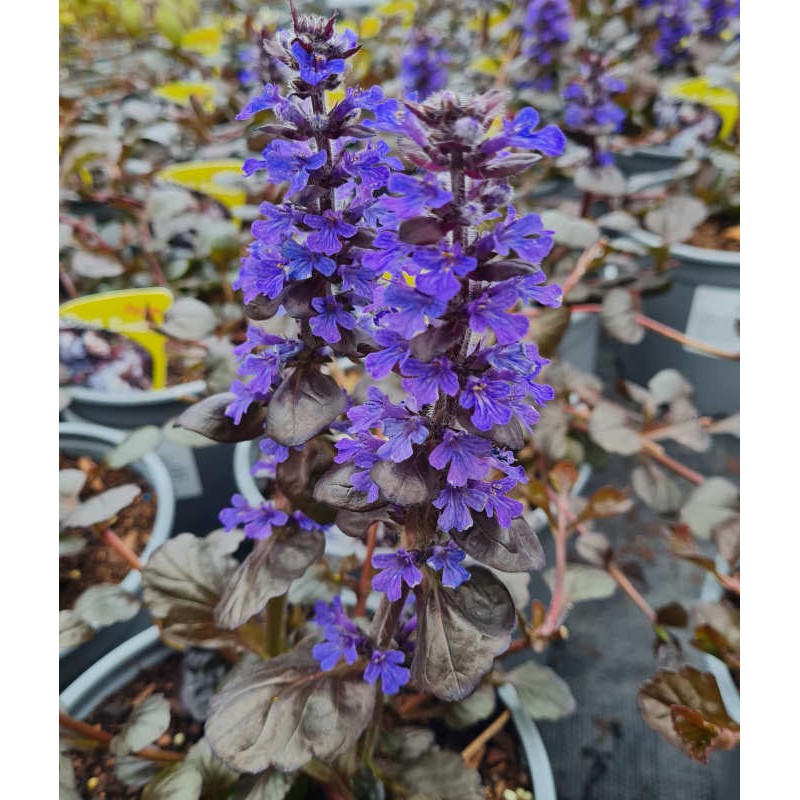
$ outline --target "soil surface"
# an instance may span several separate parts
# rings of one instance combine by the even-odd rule
[[[98,463],[86,456],[76,458],[60,453],[59,469],[77,468],[84,471],[89,476],[79,499],[85,500],[108,489],[127,483],[134,483],[141,488],[142,494],[129,506],[120,511],[112,527],[117,536],[138,555],[142,553],[150,539],[156,512],[157,499],[153,488],[139,473],[128,467],[117,469],[102,469]],[[71,609],[75,601],[83,591],[91,586],[103,583],[120,583],[130,571],[130,566],[95,535],[90,528],[71,528],[65,532],[84,536],[88,542],[84,549],[74,555],[59,558],[60,583],[59,610]]]
[[[734,224],[729,220],[720,220],[712,218],[702,223],[694,232],[686,243],[693,246],[702,248],[736,252],[740,251],[740,229],[738,224]]]

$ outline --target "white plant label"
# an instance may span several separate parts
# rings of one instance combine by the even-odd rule
[[[180,500],[198,497],[202,495],[203,489],[199,471],[193,449],[164,439],[157,449],[157,453],[163,461],[173,481],[176,499]]]
[[[688,337],[725,351],[738,353],[740,349],[739,329],[740,307],[740,289],[706,286],[698,286],[694,293],[687,321],[685,333]],[[684,344],[683,349],[687,352],[713,358],[709,355]]]

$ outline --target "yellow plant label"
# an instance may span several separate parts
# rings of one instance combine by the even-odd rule
[[[227,160],[184,162],[163,168],[155,175],[160,179],[213,197],[232,211],[237,207],[245,204],[247,195],[244,189],[226,182],[233,176],[242,177],[242,162],[234,159]]]
[[[205,112],[211,112],[215,109],[216,88],[213,83],[203,82],[193,82],[177,81],[159,85],[152,90],[156,96],[183,107],[188,107],[192,96],[196,97]]]
[[[739,117],[739,97],[735,92],[727,88],[712,85],[708,78],[703,75],[680,82],[668,90],[668,95],[707,106],[716,112],[721,117],[721,125],[718,138],[725,141],[733,131]]]
[[[221,50],[222,38],[222,33],[219,27],[198,27],[187,32],[181,39],[181,48],[207,56],[218,56]]]
[[[65,302],[59,308],[59,316],[66,321],[72,319],[121,334],[141,345],[152,357],[152,389],[165,388],[167,374],[166,337],[152,329],[153,325],[160,325],[163,321],[165,313],[173,302],[173,296],[167,288],[155,287],[151,288],[112,291],[90,295]]]

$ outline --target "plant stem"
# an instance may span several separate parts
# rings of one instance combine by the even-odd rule
[[[726,360],[740,361],[740,354],[720,349],[691,338],[679,331],[650,318],[639,312],[634,315],[637,323],[667,338],[692,348]],[[603,307],[599,304],[580,304],[569,307],[571,312],[601,313]],[[530,315],[530,309],[527,313]]]
[[[102,541],[119,555],[120,555],[125,562],[129,564],[132,569],[138,570],[142,570],[142,563],[137,554],[108,527],[100,535]]]
[[[635,588],[627,577],[612,560],[607,564],[606,569],[609,574],[618,584],[641,610],[652,624],[656,624],[656,614],[653,609]]]
[[[286,615],[287,595],[285,594],[271,598],[267,603],[265,610],[266,626],[266,649],[269,657],[275,657],[285,651],[286,639]]]
[[[65,728],[106,746],[110,743],[113,737],[109,732],[76,719],[65,713],[59,711],[59,724]],[[184,760],[184,754],[170,751],[165,751],[155,747],[147,747],[133,754],[145,760],[167,762],[179,762]]]
[[[643,448],[644,452],[655,460],[696,485],[702,484],[705,480],[704,476],[681,463],[666,454],[661,446],[654,442],[645,440]]]
[[[605,238],[601,238],[596,242],[585,249],[578,259],[573,269],[562,284],[562,296],[566,297],[579,281],[585,274],[594,259],[602,255],[608,243]],[[575,308],[570,308],[571,312]]]
[[[468,765],[479,754],[484,745],[504,727],[511,715],[510,709],[505,709],[490,725],[461,751],[462,758]]]
[[[554,587],[543,629],[539,633],[543,636],[549,636],[557,629],[563,608],[564,600],[564,586],[567,562],[566,557],[566,550],[568,534],[566,516],[567,498],[560,492],[557,498],[557,507],[558,511],[556,528],[553,532],[556,548],[556,558]]]
[[[355,608],[355,616],[364,616],[366,611],[366,602],[371,586],[371,573],[372,569],[371,564],[373,554],[375,549],[377,536],[378,522],[373,522],[369,527],[367,533],[366,555],[362,566],[359,578],[357,595],[358,597],[357,604]]]

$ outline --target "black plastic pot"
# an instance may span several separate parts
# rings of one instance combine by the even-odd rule
[[[175,517],[175,497],[171,478],[165,465],[157,455],[150,453],[129,466],[150,483],[157,497],[156,513],[150,538],[140,557],[144,564],[155,549],[165,542],[172,534]],[[60,651],[60,685],[65,685],[122,641],[128,638],[141,627],[141,614],[131,620],[120,622],[97,631],[92,639],[83,644]],[[64,453],[73,456],[86,455],[94,459],[100,459],[124,438],[125,433],[101,426],[84,423],[67,422],[59,424],[59,449]],[[122,588],[133,594],[141,592],[141,573],[132,569],[120,584]]]
[[[740,253],[705,249],[677,243],[670,248],[671,256],[680,262],[680,266],[670,271],[671,284],[664,292],[642,295],[642,313],[659,322],[684,333],[691,338],[727,351],[738,352],[739,265]],[[694,386],[694,403],[701,414],[713,416],[729,415],[738,411],[740,403],[740,362],[707,355],[648,330],[642,342],[636,345],[618,344],[617,363],[620,377],[644,386],[655,373],[667,368],[678,369]],[[647,247],[658,244],[659,238],[642,231],[634,231],[626,235]]]
[[[106,697],[122,688],[137,675],[140,670],[157,664],[174,651],[160,641],[158,628],[152,626],[121,644],[76,678],[59,696],[60,706],[71,716],[81,719],[89,715]],[[538,800],[557,800],[553,775],[545,745],[533,720],[522,708],[512,686],[505,684],[498,693],[503,703],[509,708],[513,722],[520,740],[530,774],[534,797]]]

